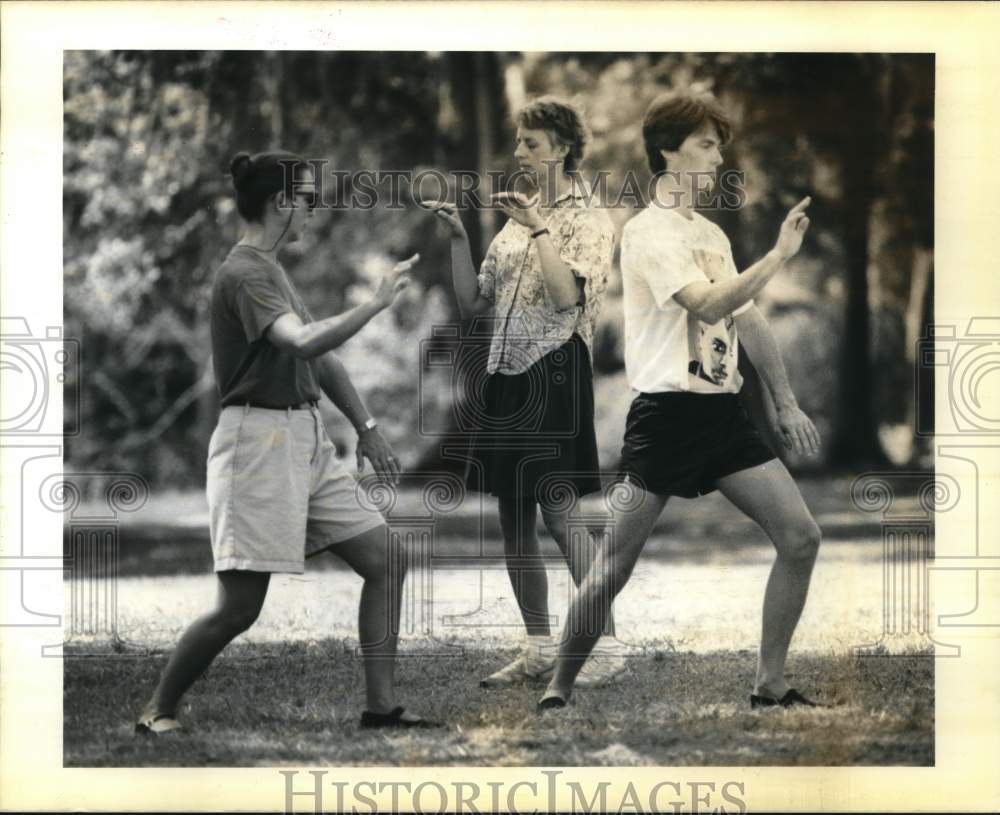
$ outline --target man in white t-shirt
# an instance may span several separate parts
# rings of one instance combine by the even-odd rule
[[[571,606],[555,673],[538,709],[564,707],[572,691],[574,679],[596,640],[607,609],[628,578],[650,532],[670,496],[696,497],[718,489],[768,534],[777,552],[764,596],[762,636],[751,707],[816,705],[785,682],[784,671],[789,644],[803,609],[821,534],[787,469],[762,440],[738,400],[742,381],[736,362],[740,340],[775,402],[775,431],[786,446],[808,456],[817,453],[820,439],[811,421],[798,407],[770,329],[752,299],[799,249],[808,224],[807,197],[789,211],[773,249],[741,274],[737,273],[728,239],[720,228],[693,210],[699,194],[709,191],[731,132],[728,116],[712,95],[685,93],[662,95],[651,104],[642,127],[650,167],[657,176],[654,201],[624,227],[621,252],[626,334],[626,366],[629,383],[637,392],[626,422],[618,500],[613,529]]]

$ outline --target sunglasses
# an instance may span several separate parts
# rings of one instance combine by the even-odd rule
[[[295,196],[296,200],[300,199],[304,199],[309,210],[311,211],[315,209],[319,202],[318,194],[315,190],[309,191],[304,191],[300,190],[295,192]]]

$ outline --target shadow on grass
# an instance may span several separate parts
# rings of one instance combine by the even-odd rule
[[[284,645],[233,644],[189,693],[179,714],[187,729],[155,738],[133,736],[133,722],[164,666],[165,655],[66,657],[64,685],[64,764],[72,767],[342,765],[620,766],[723,765],[893,765],[932,766],[934,762],[934,658],[924,654],[874,658],[810,654],[791,657],[788,681],[805,692],[837,706],[830,708],[750,711],[747,697],[756,664],[752,651],[687,654],[649,648],[645,656],[632,658],[626,679],[611,688],[578,691],[570,708],[538,718],[533,711],[541,686],[485,691],[477,681],[513,656],[511,652],[467,649],[461,657],[424,656],[410,645],[397,665],[400,701],[422,715],[447,722],[444,730],[402,733],[361,731],[357,722],[363,703],[363,674],[351,642],[328,640]]]

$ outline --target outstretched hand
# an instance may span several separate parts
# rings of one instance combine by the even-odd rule
[[[533,202],[521,193],[513,192],[492,194],[491,199],[509,218],[522,225],[534,229],[544,226],[544,221],[540,213],[536,202]]]
[[[382,277],[376,292],[375,298],[379,305],[387,308],[399,293],[409,285],[409,278],[404,276],[420,259],[420,255],[417,253],[406,260],[396,264],[390,272]]]
[[[467,233],[458,214],[456,205],[446,201],[437,200],[421,201],[421,206],[430,209],[441,221],[447,225],[450,233],[450,237],[457,239],[467,238]]]

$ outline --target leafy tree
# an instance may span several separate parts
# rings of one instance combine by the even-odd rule
[[[818,54],[287,52],[69,52],[64,59],[64,294],[67,335],[83,339],[83,433],[66,441],[70,466],[138,470],[158,485],[190,486],[202,482],[204,450],[219,407],[209,359],[208,308],[212,275],[241,233],[226,168],[233,152],[285,147],[326,163],[325,192],[349,196],[354,187],[335,188],[329,171],[512,170],[513,113],[527,96],[551,92],[580,102],[594,134],[583,172],[608,171],[612,194],[633,174],[642,187],[648,179],[639,125],[646,105],[658,92],[695,83],[714,90],[734,113],[738,137],[728,150],[727,165],[745,172],[745,203],[738,211],[706,210],[731,237],[738,266],[745,267],[769,248],[786,209],[806,193],[813,194],[813,226],[801,253],[757,301],[770,316],[800,400],[828,440],[829,463],[853,469],[883,459],[884,430],[913,422],[913,347],[933,314],[933,57],[928,55]],[[444,371],[420,369],[427,341],[446,346],[456,340],[430,337],[432,325],[458,320],[450,282],[448,242],[430,214],[410,205],[404,188],[403,206],[317,210],[309,235],[282,257],[317,316],[340,312],[362,298],[391,259],[419,251],[423,258],[407,301],[343,347],[342,356],[409,466],[438,467],[436,439],[415,433],[420,409],[446,425],[455,388]],[[614,278],[594,342],[603,463],[614,467],[628,392],[623,373],[621,286]],[[494,212],[465,216],[477,258],[501,224]],[[330,409],[327,423],[342,448],[352,445],[352,433]],[[895,461],[920,458],[920,445],[896,445]],[[629,202],[610,212],[619,230],[635,211]],[[926,402],[933,394],[924,378],[916,391]]]

